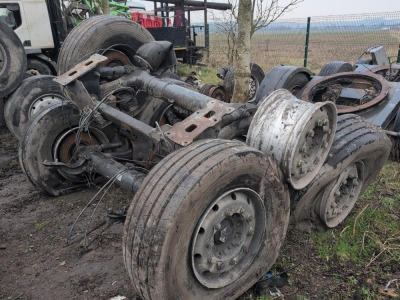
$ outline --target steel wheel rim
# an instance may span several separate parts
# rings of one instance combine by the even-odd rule
[[[322,194],[320,198],[320,202],[319,215],[320,217],[328,227],[333,228],[343,221],[348,215],[354,206],[362,190],[363,184],[362,184],[365,179],[365,165],[363,161],[358,161],[347,166],[339,176],[329,186]]]
[[[226,192],[215,200],[203,214],[192,236],[190,253],[191,257],[191,266],[196,278],[200,283],[208,288],[221,288],[232,284],[251,264],[263,243],[264,231],[266,220],[266,215],[264,206],[260,196],[255,191],[245,188],[240,188]]]
[[[35,99],[32,103],[29,109],[29,113],[28,114],[30,119],[31,117],[35,115],[47,108],[55,104],[62,103],[63,99],[64,101],[65,99],[57,95],[49,94],[42,96]]]
[[[258,88],[258,82],[255,78],[251,76],[249,82],[249,101],[247,102],[251,102],[255,100],[255,98]]]

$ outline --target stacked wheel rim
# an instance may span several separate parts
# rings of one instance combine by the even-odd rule
[[[262,151],[273,158],[276,159],[284,173],[286,178],[295,189],[299,189],[303,188],[312,181],[318,172],[329,152],[333,140],[336,127],[336,108],[334,104],[330,102],[313,104],[296,99],[289,91],[281,89],[274,92],[264,99],[253,118],[247,136],[246,143]]]

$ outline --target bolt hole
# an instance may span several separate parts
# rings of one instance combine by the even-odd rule
[[[237,198],[235,194],[236,193],[231,193],[231,198],[234,200],[238,199]]]
[[[197,127],[197,125],[193,124],[192,124],[184,130],[187,132],[193,132]]]
[[[214,111],[210,111],[208,112],[203,116],[206,118],[210,118],[215,115],[215,112]]]
[[[214,205],[212,209],[215,211],[218,211],[219,210],[219,206],[218,205]]]
[[[206,272],[205,270],[202,274],[206,276],[211,274],[211,272],[207,270]]]
[[[199,233],[200,234],[204,234],[205,230],[203,227],[200,227],[198,234]]]
[[[197,253],[195,254],[194,255],[195,260],[196,259],[200,259],[201,258],[201,254]]]

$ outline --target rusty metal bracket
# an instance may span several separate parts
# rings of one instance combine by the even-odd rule
[[[217,100],[208,102],[206,107],[195,112],[187,118],[181,122],[177,123],[173,126],[167,131],[165,133],[168,138],[177,144],[182,146],[186,146],[192,143],[197,137],[203,133],[206,129],[214,127],[222,121],[222,117],[235,111],[234,107],[230,107],[225,104]]]
[[[57,77],[53,80],[63,86],[65,86],[76,80],[82,76],[95,69],[96,69],[99,64],[108,60],[108,58],[104,56],[97,54],[93,54],[95,55],[90,56],[90,58],[78,64],[70,70],[67,72]]]

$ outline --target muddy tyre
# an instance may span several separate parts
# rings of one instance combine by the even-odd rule
[[[44,75],[53,75],[53,72],[49,65],[47,65],[44,61],[36,59],[28,59],[27,66],[27,72],[26,72],[29,76]]]
[[[43,76],[35,76],[25,79],[16,91],[14,91],[6,101],[4,114],[7,126],[14,136],[20,140],[26,129],[26,125],[29,120],[43,110],[55,104],[63,103],[61,102],[66,100],[62,91],[62,87],[57,83],[53,81],[54,76],[45,75]]]
[[[27,66],[27,57],[23,46],[20,40],[14,31],[7,25],[0,21],[0,98],[5,97],[18,87],[20,83],[24,78]]]
[[[311,73],[308,69],[299,67],[287,66],[279,66],[273,68],[263,79],[255,97],[255,102],[258,103],[264,98],[276,90],[281,89],[285,89],[292,93],[295,97],[299,92],[310,80]]]
[[[346,72],[352,72],[353,70],[353,66],[349,63],[341,61],[331,61],[322,67],[318,75],[321,76],[329,76],[337,73]]]
[[[254,63],[251,63],[250,66],[251,75],[250,76],[249,95],[247,101],[251,102],[254,101],[256,94],[263,79],[265,75],[264,72],[260,66]],[[226,71],[224,78],[223,85],[225,92],[225,102],[230,102],[233,95],[234,87],[234,67],[229,67]]]
[[[172,153],[153,168],[135,196],[128,212],[124,230],[123,247],[125,265],[137,293],[145,299],[215,299],[236,298],[253,285],[275,261],[285,236],[287,227],[289,202],[286,185],[279,169],[271,159],[255,149],[238,142],[223,140],[204,140]]]
[[[26,131],[23,136],[19,146],[19,158],[22,169],[34,186],[42,189],[50,195],[57,196],[67,193],[75,189],[87,186],[87,177],[78,175],[70,175],[46,166],[42,163],[46,161],[51,162],[57,161],[65,164],[73,162],[72,157],[73,151],[76,147],[75,138],[80,119],[79,111],[71,104],[67,103],[63,103],[54,105],[41,112],[28,122]],[[92,145],[106,143],[110,140],[100,131],[94,128],[89,128],[89,132],[81,135],[81,145]]]
[[[76,27],[69,33],[62,46],[58,59],[58,74],[64,73],[80,62],[88,58],[93,54],[98,53],[111,57],[114,65],[118,64],[117,59],[122,64],[126,64],[129,62],[133,62],[133,58],[138,48],[147,42],[154,41],[153,36],[144,28],[138,24],[125,18],[114,16],[102,15],[89,18]]]
[[[349,214],[358,198],[380,171],[389,155],[391,147],[391,143],[388,137],[379,129],[365,121],[359,116],[351,114],[346,114],[338,117],[338,123],[335,137],[328,158],[316,177],[306,188],[292,193],[292,204],[295,208],[292,214],[292,222],[296,223],[305,220],[315,221],[331,228],[341,223]]]

